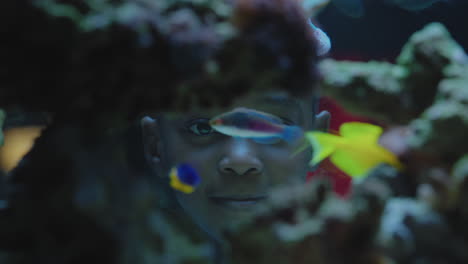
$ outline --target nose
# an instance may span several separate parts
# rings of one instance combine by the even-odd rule
[[[238,138],[233,138],[226,144],[226,148],[223,156],[218,165],[218,169],[221,174],[246,175],[250,175],[261,174],[263,171],[263,164],[259,158],[257,154],[256,147],[254,143],[246,139]]]

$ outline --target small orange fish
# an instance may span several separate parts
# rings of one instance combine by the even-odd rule
[[[310,163],[313,166],[329,156],[331,162],[340,169],[352,177],[357,178],[363,177],[373,168],[382,163],[387,163],[399,169],[403,167],[396,156],[392,153],[378,144],[378,140],[382,132],[382,128],[368,123],[352,122],[341,124],[339,131],[341,136],[322,132],[317,132],[313,131],[305,133],[305,137],[312,146],[314,153],[313,157]]]

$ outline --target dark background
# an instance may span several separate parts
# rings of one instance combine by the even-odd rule
[[[331,56],[337,59],[366,60],[372,59],[393,61],[411,34],[420,29],[430,22],[440,22],[446,26],[456,41],[457,41],[464,47],[465,51],[468,50],[468,1],[464,0],[458,0],[442,1],[437,3],[426,9],[416,12],[411,12],[404,10],[392,5],[385,4],[383,0],[363,0],[366,10],[364,16],[360,18],[355,18],[349,17],[342,13],[331,4],[330,4],[319,14],[317,19],[322,27],[329,35],[332,41],[332,45]]]

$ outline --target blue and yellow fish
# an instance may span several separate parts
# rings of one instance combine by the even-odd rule
[[[169,175],[170,179],[170,186],[174,189],[188,194],[193,192],[200,183],[201,179],[197,171],[193,167],[186,163],[182,163],[172,169],[171,170]]]
[[[240,107],[228,112],[224,113],[211,119],[209,123],[212,128],[220,133],[234,137],[249,138],[259,143],[268,144],[273,144],[282,139],[290,143],[302,137],[303,133],[302,129],[298,126],[288,125],[283,122],[281,118],[275,116],[267,113],[247,108]]]
[[[340,169],[352,177],[357,178],[364,177],[372,169],[382,163],[389,164],[401,170],[402,165],[394,154],[389,151],[378,144],[378,140],[382,132],[382,128],[368,123],[352,122],[341,124],[339,131],[340,135],[336,135],[328,133],[312,131],[305,133],[305,137],[312,146],[314,153],[312,160],[310,161],[310,165],[314,166],[324,159],[330,157],[331,162]]]

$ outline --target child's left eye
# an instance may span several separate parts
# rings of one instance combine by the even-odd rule
[[[207,119],[197,119],[199,120],[195,120],[189,123],[187,128],[189,131],[190,132],[199,136],[203,136],[208,135],[214,132],[214,130],[209,124],[209,120]]]

